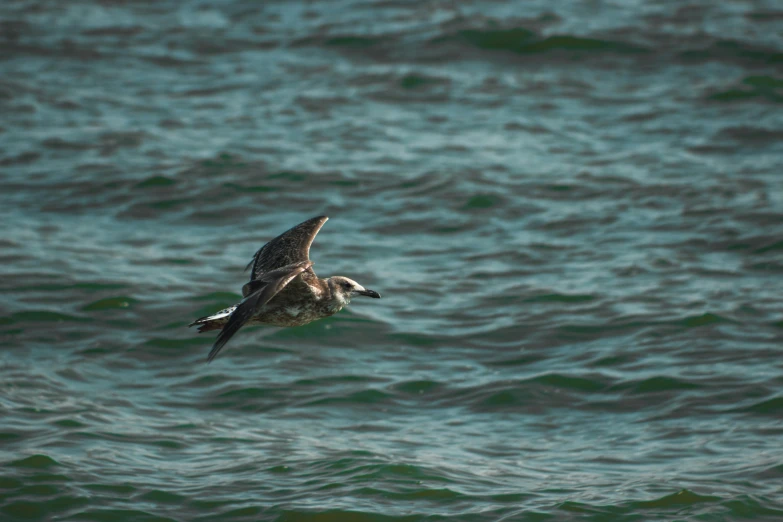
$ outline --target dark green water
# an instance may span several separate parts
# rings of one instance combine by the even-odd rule
[[[139,521],[694,521],[783,521],[783,12],[777,2],[356,2],[40,2],[11,0],[0,3],[0,214],[3,219],[0,314],[0,521]],[[292,329],[243,329],[211,366],[204,363],[214,336],[186,329],[187,322],[238,301],[246,264],[259,245],[306,218],[330,215],[311,252],[319,276],[344,274],[384,294],[381,300],[359,300],[333,318]]]

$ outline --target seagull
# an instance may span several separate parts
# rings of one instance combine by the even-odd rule
[[[240,303],[213,314],[195,320],[189,326],[199,325],[198,332],[221,330],[217,337],[207,358],[210,363],[235,333],[243,326],[260,324],[284,327],[299,326],[333,315],[343,309],[350,301],[353,296],[360,295],[375,298],[382,297],[379,293],[365,288],[354,280],[341,276],[334,276],[323,279],[316,276],[309,257],[311,243],[329,217],[319,215],[294,227],[268,242],[255,253],[246,270],[252,267],[250,281],[242,287],[243,299]]]

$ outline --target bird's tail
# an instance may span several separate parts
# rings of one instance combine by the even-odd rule
[[[231,315],[237,307],[237,304],[209,316],[202,317],[194,321],[187,326],[191,327],[197,325],[199,326],[198,331],[200,333],[216,330],[221,330],[228,321]]]

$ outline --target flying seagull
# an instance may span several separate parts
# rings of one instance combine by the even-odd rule
[[[208,362],[212,361],[233,335],[245,324],[260,324],[276,326],[300,326],[338,313],[356,294],[380,299],[380,294],[361,285],[347,277],[335,276],[324,279],[318,278],[312,268],[313,263],[309,258],[309,249],[315,237],[329,217],[319,216],[303,222],[268,242],[256,252],[246,269],[252,268],[250,281],[242,287],[243,300],[238,304],[194,321],[189,326],[199,325],[199,332],[221,330],[216,339],[208,356]]]

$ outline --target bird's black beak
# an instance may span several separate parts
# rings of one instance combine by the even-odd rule
[[[381,296],[380,294],[372,290],[366,289],[356,292],[361,295],[370,297],[375,298],[380,298]]]

